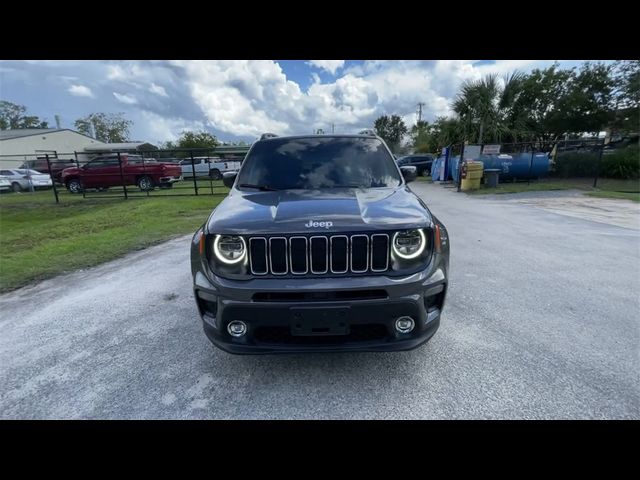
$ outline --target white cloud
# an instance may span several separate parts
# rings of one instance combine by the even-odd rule
[[[164,97],[168,97],[168,95],[164,87],[163,87],[152,82],[150,88],[149,86],[149,91],[156,94]]]
[[[290,133],[297,129],[297,123],[304,119],[299,102],[304,97],[298,85],[288,80],[277,63],[269,61],[228,61],[175,61],[174,65],[183,68],[186,75],[186,83],[194,100],[201,108],[211,126],[235,135],[248,136],[255,136],[268,131],[283,133]]]
[[[107,70],[107,79],[112,80],[123,81],[127,82],[133,79],[141,78],[148,78],[150,72],[146,71],[144,67],[137,63],[133,62],[128,62],[126,63],[122,62],[121,64],[113,65],[108,65]]]
[[[94,95],[91,90],[91,89],[83,85],[74,85],[76,84],[72,85],[68,88],[68,92],[72,95],[82,97],[90,97],[90,98],[94,97]]]
[[[308,64],[324,70],[334,75],[336,74],[337,70],[343,67],[345,62],[344,60],[309,60]]]
[[[423,119],[431,121],[438,116],[451,114],[450,103],[463,80],[480,78],[487,71],[485,66],[475,67],[471,61],[370,61],[346,70],[333,81],[323,84],[315,72],[311,72],[312,83],[304,93],[298,84],[288,79],[277,62],[263,61],[175,61],[172,66],[183,69],[185,80],[194,101],[201,108],[211,127],[238,136],[257,136],[265,131],[283,134],[311,132],[318,128],[328,131],[334,123],[337,132],[352,132],[365,127],[372,127],[375,118],[383,114],[398,114],[410,125],[415,123],[418,102],[423,102]],[[526,64],[498,64],[500,71]]]
[[[463,80],[478,79],[489,73],[505,74],[517,69],[525,72],[553,64],[553,60],[500,60],[490,63],[479,63],[475,60],[448,60],[441,61],[393,60],[369,61],[347,64],[343,61],[300,61],[299,65],[304,70],[294,69],[305,84],[300,84],[288,77],[276,61],[129,61],[107,62],[98,61],[66,62],[1,62],[3,80],[11,78],[14,91],[34,83],[25,81],[34,78],[52,78],[43,74],[43,67],[55,69],[59,81],[44,83],[42,87],[54,92],[54,87],[75,96],[99,98],[98,112],[122,109],[134,122],[134,134],[138,138],[160,141],[176,138],[183,129],[210,128],[223,138],[231,137],[254,138],[265,131],[283,134],[309,133],[319,128],[330,131],[334,123],[336,133],[348,133],[371,127],[378,116],[385,114],[399,114],[410,127],[416,121],[417,102],[423,102],[423,119],[432,121],[438,116],[451,114],[451,103]],[[583,62],[577,61],[560,61],[561,68],[569,68]],[[331,79],[323,84],[324,72],[334,73]],[[114,95],[97,95],[104,90]]]
[[[130,105],[137,104],[138,102],[136,98],[133,95],[121,94],[114,92],[113,93],[114,97],[120,102],[124,104]]]
[[[167,118],[152,112],[142,110],[140,113],[143,127],[141,134],[144,139],[153,143],[158,143],[168,141],[174,141],[178,139],[183,130],[199,131],[205,129],[204,123],[197,121],[190,121],[180,118]]]

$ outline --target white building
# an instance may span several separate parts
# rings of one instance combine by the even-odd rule
[[[16,168],[20,166],[20,161],[33,160],[39,157],[43,157],[47,154],[51,155],[55,153],[62,159],[75,158],[74,152],[84,152],[96,147],[102,147],[108,144],[69,129],[15,129],[13,130],[0,130],[0,168]],[[78,155],[78,161],[85,161],[86,154]]]

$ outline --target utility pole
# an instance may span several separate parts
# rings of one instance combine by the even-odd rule
[[[422,106],[426,104],[424,102],[420,102],[416,105],[418,105],[418,123],[420,123],[422,118]]]
[[[332,131],[331,129],[333,135],[334,131],[334,123],[332,123],[331,125]]]

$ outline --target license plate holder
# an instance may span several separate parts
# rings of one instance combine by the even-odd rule
[[[350,307],[290,307],[291,319],[291,334],[295,336],[316,336],[349,335],[349,319]]]

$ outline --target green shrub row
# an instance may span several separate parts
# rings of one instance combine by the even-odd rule
[[[605,178],[628,179],[640,179],[640,149],[636,146],[625,148],[610,154],[603,154],[599,168],[599,176]],[[576,177],[594,177],[598,171],[598,152],[568,152],[557,154],[552,170],[551,175],[563,178]]]

